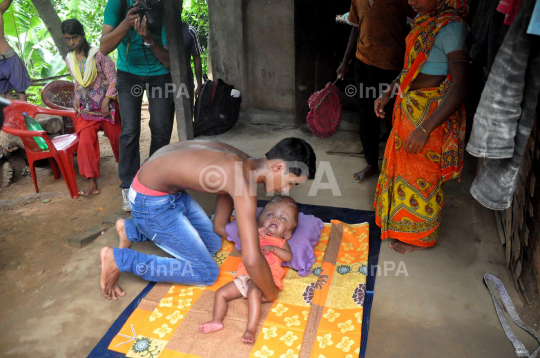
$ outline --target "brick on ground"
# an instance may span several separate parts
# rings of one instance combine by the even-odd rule
[[[68,239],[68,244],[74,247],[81,248],[89,244],[101,235],[102,231],[107,230],[107,227],[97,225],[88,229],[73,236]]]

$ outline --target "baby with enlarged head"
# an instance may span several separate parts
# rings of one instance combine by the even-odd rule
[[[277,196],[265,206],[258,218],[259,236],[261,249],[270,267],[275,284],[281,291],[283,287],[282,281],[284,273],[281,263],[285,261],[290,261],[293,256],[288,242],[298,224],[298,209],[295,201],[291,197]],[[242,262],[237,268],[235,280],[225,285],[216,291],[213,316],[213,320],[200,325],[200,332],[205,334],[214,332],[223,329],[223,320],[227,312],[227,301],[243,297],[248,299],[248,324],[241,341],[248,343],[253,343],[255,333],[260,316],[262,293],[249,277]]]

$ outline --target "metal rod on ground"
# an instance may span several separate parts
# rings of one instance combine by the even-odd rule
[[[188,82],[186,57],[184,53],[183,29],[182,16],[183,0],[162,0],[164,3],[164,7],[166,22],[167,39],[172,79],[174,86],[174,94],[167,95],[173,95],[177,121],[177,127],[179,141],[193,139],[193,128],[191,104],[192,99],[187,97],[188,89]]]

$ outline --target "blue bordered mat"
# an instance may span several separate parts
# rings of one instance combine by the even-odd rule
[[[360,351],[359,358],[364,358],[366,353],[370,319],[370,314],[374,296],[374,289],[381,242],[380,238],[381,234],[380,228],[375,223],[375,212],[333,207],[302,204],[298,204],[299,211],[307,215],[313,215],[328,223],[332,220],[338,220],[348,223],[360,223],[367,222],[369,225],[369,242],[368,271],[366,279],[366,296],[365,294]],[[120,330],[133,312],[137,308],[141,301],[150,291],[156,283],[150,282],[142,291],[120,315],[113,324],[104,336],[88,356],[88,358],[124,358],[126,355],[113,351],[107,349],[110,343]],[[268,202],[259,200],[257,206],[263,206]]]

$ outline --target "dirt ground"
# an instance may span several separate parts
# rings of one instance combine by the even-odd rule
[[[60,274],[62,268],[67,261],[78,249],[67,245],[68,239],[73,235],[100,224],[109,215],[121,208],[122,201],[117,165],[108,140],[103,133],[99,131],[100,149],[101,153],[100,166],[101,173],[98,182],[100,194],[89,198],[81,197],[75,200],[70,197],[63,177],[56,181],[47,166],[36,169],[40,194],[40,198],[36,195],[30,175],[23,176],[16,172],[17,179],[10,187],[0,189],[0,209],[1,213],[0,226],[0,290],[2,297],[0,307],[0,321],[20,306],[33,300],[33,295],[45,287],[50,280]],[[148,155],[150,144],[150,133],[148,125],[149,113],[143,108],[142,119],[143,123],[140,141],[142,160]],[[86,180],[78,174],[77,160],[74,162],[79,191],[86,188]],[[178,140],[175,126],[172,141]],[[58,243],[58,237],[62,238],[64,242]],[[46,203],[41,201],[49,199]]]
[[[38,182],[42,197],[36,196],[30,175],[21,177],[11,187],[0,189],[0,319],[5,335],[0,356],[78,357],[82,354],[34,354],[40,345],[54,342],[67,351],[74,348],[79,339],[91,337],[78,351],[87,354],[118,315],[132,298],[113,303],[101,299],[98,282],[100,267],[97,252],[99,247],[117,240],[116,234],[110,231],[82,250],[67,245],[68,238],[100,223],[121,207],[121,194],[116,163],[106,138],[100,135],[101,161],[100,194],[89,198],[70,199],[64,179],[55,180],[47,168],[38,171]],[[441,242],[435,250],[426,250],[422,255],[400,256],[382,245],[380,262],[405,260],[412,276],[406,281],[393,277],[377,277],[377,299],[374,303],[370,333],[371,357],[420,357],[423,348],[454,353],[440,356],[483,357],[488,355],[459,355],[456,343],[471,338],[461,348],[476,352],[490,346],[511,351],[511,344],[507,341],[496,318],[491,299],[481,280],[484,273],[491,272],[504,280],[524,322],[536,331],[540,326],[539,307],[523,304],[511,284],[510,275],[504,264],[504,254],[496,233],[496,225],[492,213],[474,201],[468,191],[476,170],[474,158],[469,157],[461,183],[451,182],[448,187],[449,203],[445,209]],[[370,210],[376,179],[360,187],[352,179],[352,174],[363,166],[359,158],[326,156],[330,141],[309,136],[320,160],[332,160],[344,196],[336,197],[324,193],[316,197],[308,197],[308,185],[294,190],[303,203]],[[264,153],[261,149],[281,136],[304,136],[304,132],[280,126],[239,124],[233,130],[218,138],[256,155]],[[147,156],[150,143],[147,111],[143,110],[143,123],[141,137],[141,160]],[[94,306],[97,311],[109,312],[106,318],[86,314],[77,304]],[[132,281],[140,284],[129,293],[135,295],[145,286],[131,276]],[[79,190],[86,188],[85,180],[78,175]],[[413,297],[403,310],[401,297]],[[175,127],[171,141],[178,141]],[[424,331],[410,330],[410,326],[421,327]],[[438,329],[433,329],[432,322],[439,324]],[[58,287],[66,288],[63,296]],[[72,333],[75,326],[82,331]],[[524,332],[515,331],[523,338]],[[528,337],[527,345],[533,346]],[[429,336],[427,340],[419,332]]]

